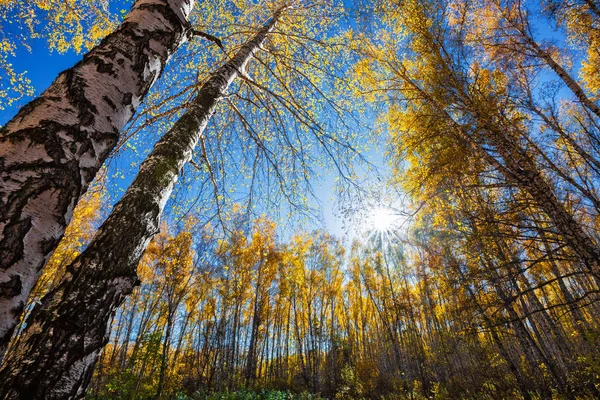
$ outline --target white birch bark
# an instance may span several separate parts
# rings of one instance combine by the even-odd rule
[[[186,39],[190,31],[187,18],[196,0],[138,0],[120,27],[106,38],[73,67],[63,72],[41,96],[24,107],[0,132],[0,359],[4,352],[23,309],[26,299],[40,275],[40,271],[57,245],[71,218],[74,207],[117,142],[121,130],[130,119],[153,83],[157,80],[170,56]]]
[[[541,59],[553,70],[576,97],[582,105],[588,109],[600,118],[600,107],[591,99],[588,96],[578,82],[558,63],[554,59],[549,52],[540,47],[536,41],[524,32],[520,32],[523,36],[524,39],[536,56]]]
[[[159,230],[160,216],[183,167],[191,158],[193,150],[200,138],[216,106],[233,80],[237,77],[273,28],[283,9],[280,9],[256,35],[240,49],[234,57],[215,71],[203,85],[185,113],[155,146],[152,152],[142,164],[138,175],[86,249],[68,268],[58,287],[45,296],[32,312],[20,339],[18,348],[8,354],[0,372],[0,398],[54,399],[77,398],[83,396],[99,353],[108,340],[107,329],[112,315],[138,283],[137,266],[150,240]]]

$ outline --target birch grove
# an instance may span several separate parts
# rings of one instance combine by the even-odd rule
[[[463,399],[592,399],[600,397],[600,54],[600,5],[597,0],[356,0],[195,0],[131,0],[135,5],[123,24],[30,104],[17,111],[18,96],[3,108],[18,114],[6,123],[0,136],[0,312],[6,352],[0,367],[0,399],[176,399],[180,400]],[[19,26],[40,28],[40,39],[65,51],[86,48],[115,21],[95,20],[131,1],[37,0],[27,6],[0,0],[0,65],[10,80],[0,75],[0,99],[15,94],[1,90],[7,84],[27,97],[24,63],[10,64],[15,34],[1,23],[18,10],[32,10]],[[66,31],[52,35],[62,22]]]

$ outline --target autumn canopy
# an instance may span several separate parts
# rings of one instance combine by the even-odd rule
[[[0,0],[0,399],[564,399],[600,398],[600,4],[597,0],[266,0]]]

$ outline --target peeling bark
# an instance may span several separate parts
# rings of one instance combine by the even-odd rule
[[[25,301],[40,275],[40,271],[61,239],[76,204],[117,142],[121,130],[130,119],[153,83],[157,80],[170,56],[186,39],[190,31],[188,17],[195,0],[138,0],[127,17],[117,30],[106,38],[73,67],[63,72],[41,96],[23,107],[13,119],[0,130],[0,359],[4,352],[23,309]]]
[[[87,248],[68,268],[58,287],[45,296],[29,317],[18,348],[7,356],[0,373],[0,399],[35,399],[82,398],[89,381],[98,355],[109,339],[107,329],[112,315],[139,282],[137,275],[137,265],[151,238],[158,232],[160,216],[184,165],[191,159],[192,153],[220,99],[254,53],[264,41],[278,19],[281,8],[268,23],[225,64],[216,70],[204,84],[184,114],[156,145],[141,167],[138,175]]]

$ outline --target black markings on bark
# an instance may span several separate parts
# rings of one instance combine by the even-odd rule
[[[132,103],[132,94],[130,93],[128,93],[123,96],[122,103],[124,105],[131,105]]]
[[[109,74],[114,77],[118,76],[114,69],[113,64],[105,62],[105,61],[98,57],[99,58],[96,58],[97,71],[104,74]]]
[[[19,301],[18,305],[11,309],[11,312],[14,317],[18,317],[22,314],[25,305],[23,301]],[[13,329],[10,331],[13,332],[14,330],[14,326]]]
[[[0,148],[8,149],[11,160],[0,158],[0,269],[6,273],[2,278],[4,283],[13,272],[11,268],[30,268],[31,275],[22,276],[23,290],[36,280],[41,268],[57,244],[71,217],[72,209],[118,141],[121,127],[114,124],[118,115],[120,125],[123,121],[121,115],[134,114],[134,104],[143,98],[170,56],[188,35],[189,23],[180,19],[172,8],[179,4],[183,15],[184,2],[162,0],[162,5],[134,5],[131,19],[127,19],[115,32],[108,36],[71,69],[62,72],[48,91],[22,108],[14,119],[0,130]],[[115,100],[113,92],[119,81],[115,76],[125,72],[126,79],[135,78],[123,98],[127,104],[120,104],[120,99]],[[0,320],[0,359],[16,320],[8,318]],[[0,305],[4,311],[23,309],[17,297],[5,296],[3,291],[0,295]],[[40,155],[36,160],[20,161],[11,155],[28,147]],[[101,93],[103,76],[112,82],[105,93]],[[156,62],[160,64],[153,75],[148,76],[145,71]],[[26,207],[35,200],[35,215],[29,215]],[[113,111],[112,115],[98,115],[99,108]],[[51,200],[45,213],[42,195]],[[24,249],[25,240],[33,241],[30,248]],[[80,166],[82,156],[89,157],[84,166]],[[35,227],[42,227],[43,232],[34,233]],[[97,126],[105,126],[106,121],[112,122],[104,129]],[[50,111],[46,120],[44,110]],[[19,125],[26,120],[28,125]],[[103,149],[96,154],[97,147]],[[89,93],[93,85],[94,93]]]
[[[12,221],[4,228],[5,239],[0,242],[0,268],[5,270],[12,265],[19,259],[22,257],[23,251],[23,244],[21,238],[24,234],[30,230],[31,226],[31,220],[29,219]]]
[[[167,20],[169,24],[173,27],[183,26],[185,30],[190,29],[190,24],[186,19],[181,19],[172,8],[165,4],[143,4],[139,6],[138,5],[138,9],[148,11],[154,13],[158,13]]]
[[[105,102],[112,108],[110,109],[116,110],[117,108],[117,107],[114,103],[108,96],[105,95],[102,97]]]
[[[22,285],[20,277],[17,275],[11,275],[9,281],[0,283],[0,295],[7,296],[14,296],[20,294],[22,289]]]
[[[79,125],[84,126],[90,126],[94,123],[96,108],[87,97],[85,90],[87,86],[87,81],[77,73],[77,69],[71,69],[63,72],[67,90],[67,95],[70,104],[76,106],[78,110]]]

